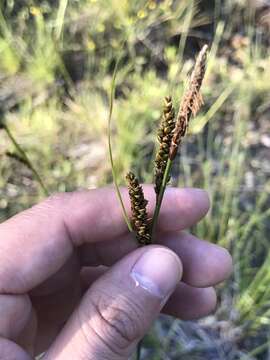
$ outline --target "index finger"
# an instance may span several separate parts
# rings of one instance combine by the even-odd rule
[[[71,255],[75,247],[87,243],[108,240],[122,235],[127,231],[113,187],[96,190],[57,195],[12,218],[0,225],[0,293],[25,293],[41,283],[59,270]],[[160,217],[159,228],[163,230],[179,230],[190,226],[204,216],[208,209],[209,205],[208,197],[204,191],[195,189],[170,189],[165,195]],[[151,186],[145,186],[145,196],[150,200],[149,209],[152,214],[154,207],[155,195]],[[129,204],[127,190],[123,188],[124,203]]]

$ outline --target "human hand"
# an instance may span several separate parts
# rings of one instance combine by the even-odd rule
[[[127,230],[113,188],[95,190],[53,196],[35,207],[21,213],[0,225],[0,359],[30,360],[35,354],[47,351],[43,359],[50,360],[75,359],[127,359],[134,350],[137,343],[145,334],[160,311],[182,319],[192,319],[205,316],[216,308],[216,296],[213,286],[222,281],[230,274],[232,266],[231,259],[226,250],[201,240],[183,231],[197,222],[208,212],[209,200],[205,191],[193,189],[167,189],[162,207],[158,229],[157,244],[137,249],[136,242]],[[153,212],[155,197],[151,187],[144,186],[146,197],[150,199],[149,210]],[[127,191],[123,189],[124,199],[128,205]]]

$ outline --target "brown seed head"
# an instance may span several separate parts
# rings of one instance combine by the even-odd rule
[[[171,143],[175,126],[175,113],[174,108],[172,102],[172,98],[168,96],[169,97],[165,97],[164,104],[163,114],[161,123],[158,132],[158,140],[160,144],[159,150],[156,155],[155,164],[155,190],[157,195],[159,194],[166,166],[167,160],[168,160]]]
[[[144,197],[143,190],[138,180],[132,172],[129,172],[126,176],[128,183],[128,187],[131,204],[132,217],[133,227],[136,232],[136,237],[140,245],[147,245],[151,243],[150,228],[148,221],[147,211],[146,207],[148,202]]]
[[[185,93],[178,112],[174,133],[171,144],[169,157],[172,161],[175,157],[182,138],[185,136],[187,130],[191,115],[196,115],[200,108],[203,103],[202,97],[200,93],[200,90],[205,73],[206,69],[206,62],[207,58],[208,46],[204,45],[199,54],[196,61],[190,80],[188,89]]]

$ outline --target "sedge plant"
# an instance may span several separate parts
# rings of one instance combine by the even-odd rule
[[[147,212],[147,201],[144,196],[143,190],[137,178],[134,173],[129,172],[126,177],[128,183],[128,187],[131,206],[131,222],[129,219],[121,195],[118,184],[112,155],[111,136],[111,126],[112,108],[115,83],[116,69],[114,75],[110,99],[109,126],[108,139],[110,160],[112,169],[114,182],[125,220],[130,231],[134,232],[139,245],[142,246],[153,243],[157,223],[165,191],[169,180],[173,162],[181,145],[183,139],[186,135],[191,117],[197,114],[203,103],[202,97],[200,91],[206,70],[206,66],[208,46],[204,45],[198,56],[186,90],[180,104],[178,112],[176,117],[171,95],[165,98],[162,118],[158,133],[159,148],[156,155],[154,177],[156,197],[156,204],[154,214],[150,222]]]

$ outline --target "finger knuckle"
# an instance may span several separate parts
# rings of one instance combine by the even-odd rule
[[[57,205],[60,204],[64,204],[69,201],[72,196],[72,193],[55,193],[51,195],[42,203],[45,207],[52,208],[50,207],[54,208],[56,204]]]
[[[88,325],[96,334],[106,347],[112,352],[119,355],[119,351],[123,355],[128,349],[131,344],[142,336],[144,327],[143,321],[142,310],[128,295],[120,295],[116,297],[112,297],[110,294],[102,292],[98,294],[96,293],[90,299],[91,304],[87,308],[92,313],[88,315],[89,320]]]
[[[63,193],[64,194],[58,193],[56,193],[51,195],[43,201],[36,205],[28,209],[20,214],[19,215],[21,219],[26,222],[32,222],[33,216],[33,215],[40,218],[38,219],[43,219],[47,221],[49,218],[50,220],[52,216],[56,216],[58,214],[60,206],[58,205],[62,205],[61,208],[63,207],[68,200],[70,196],[69,194]]]

